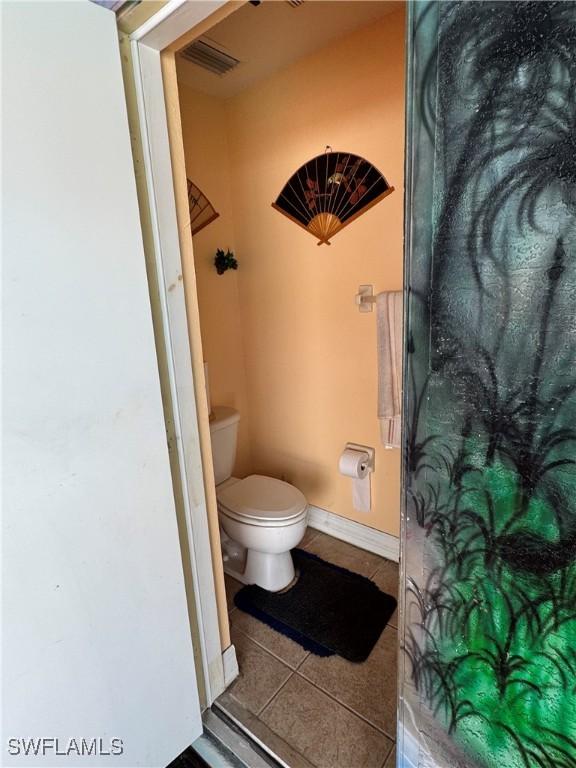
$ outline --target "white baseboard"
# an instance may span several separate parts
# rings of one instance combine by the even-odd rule
[[[308,512],[308,525],[313,528],[358,547],[376,554],[387,559],[397,562],[399,561],[399,538],[342,517],[321,508],[309,505]]]
[[[234,644],[232,644],[224,651],[222,655],[224,679],[224,685],[226,689],[239,675],[239,668]]]

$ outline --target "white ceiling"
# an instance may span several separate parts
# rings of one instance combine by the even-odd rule
[[[179,81],[201,92],[223,98],[229,98],[290,63],[365,25],[403,6],[403,0],[305,0],[301,6],[293,7],[284,0],[265,0],[258,7],[248,3],[219,23],[200,38],[242,61],[235,69],[222,76],[211,73],[178,56],[177,69]]]

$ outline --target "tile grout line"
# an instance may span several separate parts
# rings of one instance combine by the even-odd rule
[[[376,569],[369,578],[372,579],[374,578],[380,569],[383,565],[384,564],[388,562],[394,562],[381,557],[380,559],[381,561],[378,565]]]
[[[302,666],[306,660],[310,657],[311,653],[310,651],[307,651],[304,657],[301,661],[297,666],[295,670],[296,673]]]
[[[305,549],[313,540],[317,538],[320,531],[317,529],[312,528],[309,526],[307,526],[306,532],[310,531],[310,530],[314,531],[309,540],[304,547],[301,548]],[[302,545],[298,545],[299,547]]]
[[[280,694],[284,688],[295,675],[308,683],[314,688],[323,693],[333,700],[337,705],[342,707],[357,717],[380,733],[382,732],[366,720],[349,708],[345,706],[336,699],[328,694],[309,680],[294,670],[288,678],[264,705],[258,712],[256,716],[259,721],[263,723],[266,727],[270,727],[260,718],[264,712]],[[288,746],[309,762],[311,762],[310,758],[303,753],[291,743],[287,741],[272,729],[273,733],[285,740]],[[395,745],[395,740],[393,740],[390,748],[385,757],[381,768],[384,768],[385,763]],[[387,734],[381,734],[383,735],[390,740]]]
[[[260,715],[264,713],[264,711],[273,701],[280,693],[287,684],[292,677],[296,674],[296,671],[292,670],[291,669],[291,673],[288,677],[266,702],[258,711],[256,716],[260,721]]]
[[[289,664],[283,659],[275,654],[259,642],[252,637],[245,631],[236,627],[234,630],[244,636],[248,640],[256,645],[268,655],[272,657],[276,661],[280,663],[292,672],[295,672],[299,665],[297,667],[293,667]]]
[[[264,710],[271,704],[273,699],[277,696],[296,672],[292,672],[288,678],[272,696],[271,698],[257,714],[247,709],[245,711],[272,734],[277,739],[284,744],[290,750],[300,757],[312,768],[319,768],[308,757],[285,737],[279,734],[260,717]],[[248,732],[253,732],[248,723],[239,718],[243,728],[247,729]],[[285,762],[283,755],[277,755]],[[257,740],[262,737],[258,736]],[[269,744],[267,747],[272,748]],[[244,705],[239,705],[244,708]]]
[[[385,768],[385,765],[392,751],[396,745],[396,739],[391,737],[364,717],[347,706],[302,675],[299,675],[297,671],[293,671],[289,677],[272,696],[268,702],[261,708],[256,716],[266,727],[269,727],[260,717],[264,712],[280,694],[283,689],[294,676],[300,677],[304,681],[320,692],[327,696],[336,704],[352,714],[361,720],[378,733],[384,736],[390,743],[390,747],[386,754],[382,763],[381,768]],[[311,762],[309,758],[305,755],[292,744],[287,741],[288,746],[309,762]]]
[[[374,572],[369,576],[367,578],[371,579],[372,581],[380,569],[380,565],[378,565],[378,566]]]
[[[351,543],[338,538],[318,529],[312,529],[316,531],[316,535],[302,548],[306,550],[308,546],[314,542],[318,537],[325,537],[339,543],[346,549],[350,548],[360,553],[367,554],[377,558],[379,562],[376,569],[371,576],[364,576],[367,578],[371,578],[384,563],[394,563],[396,562],[377,554]],[[317,555],[323,558],[324,560],[324,555]],[[338,565],[336,562],[332,564]],[[352,568],[348,568],[349,570],[353,570]],[[328,560],[327,562],[333,562]]]
[[[293,672],[296,672],[310,654],[303,649],[305,654],[302,660],[293,666],[286,660],[269,649],[261,642],[250,635],[244,630],[236,627],[235,630],[254,643],[268,654],[281,663]],[[287,637],[281,634],[283,633],[278,633],[282,637]]]
[[[390,750],[386,756],[383,763],[382,764],[381,768],[386,768],[389,758],[393,751],[396,746],[396,742],[394,741]]]
[[[305,755],[302,751],[284,737],[277,733],[277,732],[261,719],[260,715],[264,713],[264,711],[280,693],[290,680],[296,673],[295,670],[292,674],[272,697],[264,706],[256,716],[258,720],[262,725],[270,730],[276,737],[284,742],[292,750],[304,760],[311,765],[316,766],[316,763],[312,763],[311,759]],[[387,759],[390,753],[389,752],[386,758]],[[383,766],[380,768],[384,768],[384,764]]]
[[[331,699],[336,703],[360,719],[378,732],[383,735],[394,744],[396,743],[396,737],[391,735],[359,713],[357,712],[348,705],[338,699],[332,694],[296,670],[294,673]]]

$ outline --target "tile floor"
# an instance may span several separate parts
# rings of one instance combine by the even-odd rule
[[[226,575],[226,583],[232,638],[239,662],[240,676],[219,700],[219,705],[268,745],[293,768],[393,768],[395,764],[396,702],[397,613],[392,618],[367,661],[361,664],[351,663],[338,656],[321,658],[307,652],[294,642],[234,607],[233,596],[242,585]],[[384,591],[397,596],[398,568],[397,564],[309,528],[301,547],[329,561],[371,578]]]

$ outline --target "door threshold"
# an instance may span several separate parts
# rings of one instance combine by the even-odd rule
[[[307,759],[288,744],[255,715],[246,709],[226,691],[213,703],[213,710],[226,720],[231,726],[239,730],[269,758],[274,762],[270,764],[283,768],[315,768]]]
[[[203,724],[203,733],[191,746],[195,753],[211,768],[285,768],[285,764],[276,760],[270,753],[259,745],[244,728],[240,727],[217,707],[204,711],[202,718]]]

